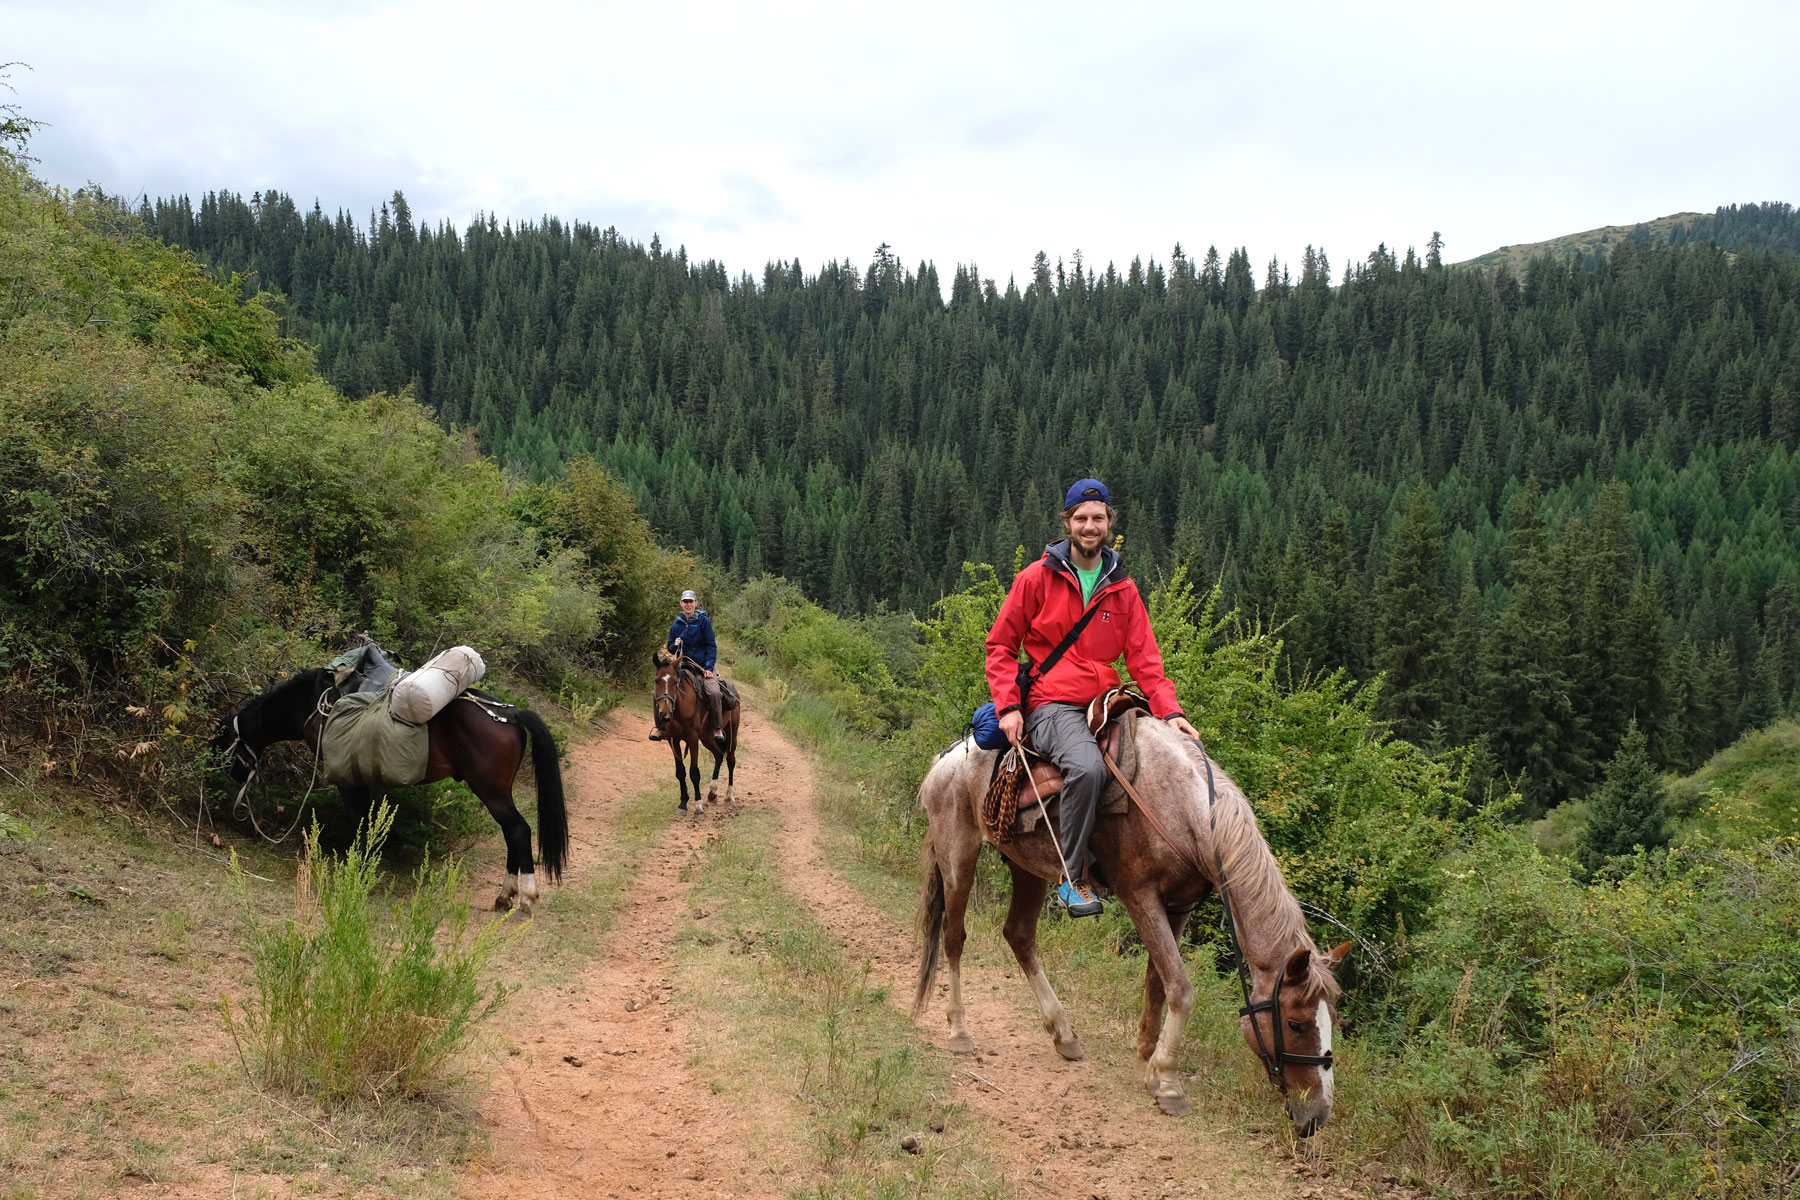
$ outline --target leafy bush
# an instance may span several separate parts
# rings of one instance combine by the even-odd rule
[[[251,1073],[261,1085],[311,1095],[327,1106],[422,1094],[452,1079],[458,1053],[510,995],[504,985],[484,983],[485,966],[509,935],[497,920],[470,936],[461,873],[454,862],[419,867],[410,897],[389,922],[374,901],[381,849],[393,824],[394,810],[384,801],[341,860],[320,852],[316,825],[309,836],[296,882],[294,912],[276,923],[259,917],[234,856],[233,878],[242,895],[258,990],[255,998],[241,1008],[242,1026],[225,1003],[226,1021]]]

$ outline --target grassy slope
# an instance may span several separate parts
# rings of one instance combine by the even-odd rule
[[[1465,267],[1495,268],[1505,263],[1514,274],[1522,273],[1529,260],[1540,254],[1592,254],[1629,237],[1638,225],[1613,225],[1561,236],[1536,243],[1507,245],[1456,264]],[[1667,239],[1676,228],[1701,218],[1706,214],[1685,212],[1673,214],[1642,223],[1655,239]]]
[[[1696,772],[1671,784],[1669,791],[1670,810],[1678,842],[1698,831],[1733,842],[1781,834],[1800,834],[1800,720],[1788,720],[1750,733],[1714,756]]]

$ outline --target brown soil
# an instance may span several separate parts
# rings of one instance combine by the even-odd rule
[[[690,1068],[696,1040],[673,1006],[667,974],[688,891],[680,870],[709,837],[730,836],[720,807],[698,822],[679,821],[664,831],[628,892],[604,958],[565,990],[527,993],[510,1013],[513,1028],[546,1030],[506,1064],[486,1109],[494,1149],[465,1179],[467,1194],[515,1198],[778,1196],[807,1181],[784,1166],[756,1160],[744,1147],[758,1131],[746,1115],[732,1110]],[[987,1132],[991,1152],[1020,1194],[1130,1200],[1183,1196],[1298,1197],[1345,1194],[1338,1185],[1307,1180],[1265,1148],[1246,1144],[1237,1130],[1211,1129],[1203,1112],[1178,1122],[1158,1115],[1135,1078],[1133,1061],[1064,1062],[1043,1033],[1020,974],[964,963],[970,1026],[983,1052],[952,1067],[960,1098]],[[867,960],[898,1004],[911,996],[915,949],[914,933],[868,903],[829,863],[821,849],[812,760],[757,713],[745,711],[744,741],[755,749],[738,771],[740,803],[776,808],[780,814],[779,850],[786,886],[843,941],[853,960]],[[575,750],[569,782],[577,847],[572,876],[611,843],[609,829],[623,805],[670,768],[665,748],[642,740],[642,715],[620,710],[608,731]],[[922,1033],[943,1042],[942,1000],[921,1023]]]
[[[778,1197],[789,1184],[766,1165],[745,1164],[741,1147],[752,1126],[728,1108],[692,1070],[693,1036],[673,1005],[668,974],[689,888],[681,869],[709,838],[719,836],[726,809],[709,805],[705,818],[673,822],[658,839],[625,895],[602,960],[580,974],[568,989],[527,991],[507,1012],[510,1028],[545,1030],[505,1061],[483,1114],[491,1135],[491,1154],[471,1164],[463,1191],[470,1196],[531,1200],[541,1197]],[[645,740],[648,722],[642,713],[621,709],[612,714],[609,730],[574,749],[566,781],[575,849],[566,878],[572,884],[613,845],[612,827],[623,805],[673,772],[668,747]],[[770,797],[767,772],[739,769],[738,797]],[[554,889],[540,895],[539,912],[556,904]]]

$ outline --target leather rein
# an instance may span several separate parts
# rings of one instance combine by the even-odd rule
[[[1238,938],[1217,839],[1216,787],[1211,761],[1202,742],[1196,738],[1206,769],[1209,799],[1208,804],[1215,865],[1214,882],[1222,903],[1226,936],[1235,959],[1244,1002],[1238,1015],[1250,1018],[1256,1041],[1257,1052],[1272,1083],[1285,1096],[1289,1090],[1281,1071],[1284,1065],[1315,1066],[1328,1070],[1334,1065],[1330,1049],[1320,1056],[1289,1053],[1285,1047],[1279,999],[1286,971],[1278,968],[1270,999],[1253,1003],[1251,982],[1245,958]],[[1151,825],[1184,862],[1199,875],[1207,874],[1189,849],[1173,838],[1123,773],[1114,759],[1102,746],[1101,751],[1106,766]],[[1272,1047],[1264,1040],[1256,1014],[1270,1012]]]

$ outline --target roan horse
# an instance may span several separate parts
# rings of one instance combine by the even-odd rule
[[[1159,720],[1138,721],[1136,791],[1155,812],[1154,822],[1134,803],[1126,814],[1098,820],[1089,847],[1131,917],[1150,957],[1137,1045],[1145,1084],[1164,1113],[1181,1116],[1189,1111],[1177,1066],[1177,1052],[1194,993],[1179,954],[1179,936],[1191,912],[1216,886],[1222,863],[1226,904],[1248,972],[1243,1034],[1284,1099],[1297,1134],[1308,1137],[1329,1119],[1333,1101],[1331,1042],[1339,987],[1333,973],[1351,946],[1347,942],[1325,955],[1314,943],[1242,792],[1193,742]],[[936,757],[919,793],[930,822],[922,853],[925,878],[919,917],[924,943],[913,1012],[923,1011],[935,978],[940,937],[948,961],[950,1050],[973,1053],[961,991],[960,960],[966,939],[965,912],[984,835],[981,807],[997,752],[979,750],[967,739]],[[1080,1059],[1084,1052],[1066,1013],[1045,975],[1036,948],[1036,926],[1049,885],[1060,877],[1060,862],[1045,821],[1029,834],[1013,834],[1000,848],[1012,875],[1011,903],[1003,931],[1041,1006],[1045,1027],[1063,1058]]]
[[[707,803],[715,800],[722,761],[727,771],[726,802],[735,802],[735,755],[739,731],[740,709],[732,708],[723,711],[725,744],[721,750],[706,734],[711,711],[683,657],[659,651],[652,656],[656,670],[653,701],[654,721],[673,751],[676,777],[681,791],[679,811],[688,810],[690,778],[696,803],[696,816],[704,814]],[[702,743],[713,753],[714,763],[711,784],[705,795],[701,796],[698,751]],[[689,765],[686,774],[683,769],[684,748]]]
[[[552,882],[559,882],[568,853],[569,835],[557,749],[549,729],[539,715],[471,689],[479,703],[460,696],[429,720],[426,783],[452,778],[466,783],[500,825],[507,847],[507,875],[494,905],[497,912],[515,904],[528,915],[538,896],[531,844],[531,829],[512,801],[512,786],[529,742],[538,798],[539,840],[544,866]],[[235,714],[222,718],[210,745],[224,756],[231,778],[244,785],[257,775],[262,750],[276,741],[302,740],[317,754],[326,715],[338,695],[335,676],[327,669],[308,669],[249,701]],[[347,809],[361,821],[366,819],[373,797],[371,788],[339,788]]]

